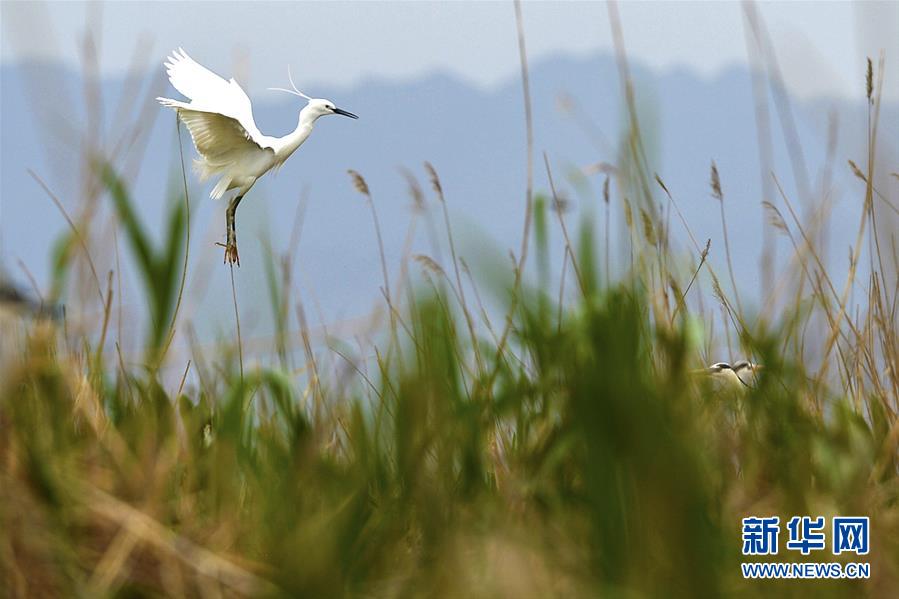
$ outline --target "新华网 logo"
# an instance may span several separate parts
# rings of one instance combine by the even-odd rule
[[[829,541],[832,555],[852,554],[862,556],[870,553],[870,517],[851,516],[833,516],[829,530],[825,517],[794,516],[785,523],[786,538],[785,549],[798,552],[803,556],[825,551]],[[781,563],[765,562],[745,562],[741,564],[744,578],[791,578],[795,579],[842,578],[870,578],[870,564],[858,562],[841,563],[835,562],[812,563],[808,562]],[[742,518],[742,555],[747,556],[778,556],[781,527],[779,516]]]

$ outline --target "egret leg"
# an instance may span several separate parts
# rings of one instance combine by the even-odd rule
[[[239,257],[237,249],[236,236],[236,229],[235,222],[236,210],[243,197],[243,193],[233,198],[230,202],[226,211],[226,237],[225,256],[224,260],[226,264],[236,264],[240,267]]]

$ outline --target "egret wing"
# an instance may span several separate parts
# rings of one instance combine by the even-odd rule
[[[188,56],[184,50],[180,48],[170,56],[165,64],[170,81],[179,92],[191,100],[189,108],[198,112],[223,115],[236,121],[251,140],[263,148],[273,148],[270,138],[261,134],[253,117],[251,101],[245,92],[233,78],[228,81],[198,63]],[[217,125],[226,129],[231,125]]]
[[[217,170],[238,161],[249,153],[265,151],[268,149],[258,143],[237,119],[219,113],[194,110],[189,107],[177,107],[178,114],[187,127],[198,151],[212,170]]]

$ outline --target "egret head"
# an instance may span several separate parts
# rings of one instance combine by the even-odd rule
[[[718,362],[713,364],[706,369],[707,374],[716,374],[729,371],[733,369],[729,363],[723,362]]]
[[[693,371],[694,374],[707,377],[713,390],[717,392],[734,393],[745,393],[750,388],[755,386],[757,376],[762,366],[746,360],[742,360],[732,364],[725,362],[717,362],[704,369]]]
[[[304,110],[309,111],[314,118],[327,115],[334,114],[341,115],[355,119],[359,119],[357,115],[336,107],[333,102],[325,99],[311,99]]]
[[[762,368],[762,366],[746,360],[736,362],[732,367],[739,380],[747,386],[754,386]]]
[[[334,103],[325,99],[315,99],[310,97],[297,89],[293,81],[289,65],[288,67],[288,77],[292,89],[278,88],[269,88],[270,90],[281,91],[295,95],[308,100],[307,106],[301,111],[301,115],[307,115],[313,123],[319,117],[331,114],[336,114],[349,117],[357,120],[359,116],[336,107]]]
[[[737,372],[745,371],[754,373],[761,369],[761,365],[756,364],[746,360],[742,360],[733,364],[732,368]]]
[[[732,365],[726,362],[717,362],[708,367],[692,372],[707,378],[712,389],[716,392],[721,392],[730,393],[746,389],[742,381],[737,375]]]

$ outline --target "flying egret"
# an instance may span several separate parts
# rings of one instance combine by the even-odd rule
[[[214,176],[221,176],[210,194],[213,199],[220,199],[228,190],[237,189],[226,210],[226,230],[225,263],[239,265],[236,239],[235,214],[240,201],[260,177],[273,168],[279,168],[309,136],[317,119],[323,115],[335,114],[357,119],[356,115],[338,108],[329,100],[311,98],[296,89],[288,68],[288,76],[292,89],[268,88],[291,93],[309,101],[300,112],[297,126],[294,131],[282,137],[264,136],[255,125],[250,98],[234,79],[226,80],[191,59],[180,47],[165,62],[169,79],[174,88],[191,100],[187,102],[160,97],[156,99],[164,106],[175,109],[180,119],[187,127],[200,157],[193,164],[202,181]]]

